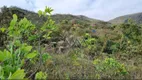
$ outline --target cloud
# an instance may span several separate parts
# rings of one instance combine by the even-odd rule
[[[2,0],[0,3],[0,7],[3,7],[4,5],[9,7],[10,6],[16,6],[21,8],[30,10],[34,10],[34,8],[33,4],[27,2],[27,0]],[[30,1],[31,3],[31,0]]]
[[[122,15],[134,13],[139,12],[141,12],[142,10],[141,6],[142,7],[141,3],[142,5],[142,0],[53,0],[55,1],[51,0],[36,0],[36,4],[35,2],[36,7],[37,7],[35,11],[37,11],[39,9],[44,9],[44,5],[45,7],[46,5],[52,7],[54,9],[54,13],[68,13],[78,15],[86,15],[86,16],[102,20],[106,20],[106,21]]]
[[[53,0],[55,1],[51,0],[46,1],[48,0],[36,0],[35,6],[36,5],[37,6],[37,10],[36,11],[39,9],[43,9],[46,5],[51,7],[56,11],[54,12],[67,13],[73,13],[81,9],[84,9],[88,7],[86,6],[85,6],[88,1],[89,0]]]
[[[0,6],[5,5],[9,5],[7,6],[13,5],[30,10],[37,12],[39,9],[44,10],[45,6],[48,6],[53,8],[54,10],[54,14],[57,13],[68,14],[81,15],[85,15],[89,17],[97,19],[104,20],[106,21],[122,15],[134,13],[141,12],[142,10],[142,0],[3,0],[0,4]]]

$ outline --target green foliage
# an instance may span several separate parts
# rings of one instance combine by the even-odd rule
[[[43,15],[46,16],[46,14],[52,15],[51,14],[51,12],[54,10],[51,8],[46,6],[45,11],[43,11],[39,10],[38,13],[39,17]]]
[[[97,48],[96,43],[96,39],[91,37],[91,35],[87,33],[84,35],[84,38],[81,44],[82,44],[82,45],[85,49],[86,51],[87,49],[88,54],[92,55],[92,57],[95,53]],[[88,51],[89,51],[89,52],[88,53]]]
[[[19,23],[17,20],[18,18],[16,14],[15,15],[14,13],[13,18],[11,22],[9,28],[8,26],[8,31],[7,31],[9,36],[13,39],[14,37],[14,39],[18,39],[22,41],[24,41],[26,39],[31,40],[31,37],[35,36],[33,35],[37,33],[33,33],[35,30],[35,25],[34,25],[29,21],[25,18],[20,20]]]
[[[4,40],[3,37],[4,35],[6,37],[5,41],[1,42],[5,46],[0,49],[0,79],[22,79],[26,78],[31,79],[72,79],[130,79],[141,78],[140,76],[142,71],[141,67],[142,39],[141,41],[142,35],[142,26],[136,24],[130,21],[128,23],[122,24],[118,26],[113,24],[111,27],[107,27],[106,23],[97,22],[91,21],[83,16],[61,15],[51,15],[52,11],[54,10],[47,6],[44,11],[40,10],[39,9],[38,14],[32,14],[35,17],[31,18],[30,16],[31,14],[28,14],[23,10],[24,16],[19,16],[17,13],[13,15],[13,10],[9,14],[14,16],[13,17],[8,27],[4,26],[0,28],[0,40]],[[63,49],[63,54],[57,54],[57,53]],[[56,20],[57,26],[52,19]],[[96,33],[91,31],[95,29]],[[12,8],[16,12],[17,10]],[[114,52],[116,54],[110,54]],[[108,58],[109,57],[115,57],[113,58]],[[9,11],[11,9],[6,9]],[[96,24],[92,26],[89,25]],[[106,58],[103,56],[108,56]],[[39,23],[35,24],[32,23]],[[0,46],[1,48],[1,43]],[[48,77],[47,75],[48,72]]]
[[[51,16],[51,12],[54,10],[49,7],[47,7],[46,6],[45,11],[43,11],[39,10],[38,13],[39,16],[44,15],[42,16],[47,16],[48,19],[47,20],[40,28],[38,31],[38,35],[40,35],[46,39],[49,40],[47,39],[51,39],[51,36],[50,35],[55,31],[58,29],[55,24],[55,21],[52,20],[50,16]],[[47,15],[48,13],[48,17]]]
[[[39,64],[41,67],[41,62],[43,62],[45,63],[48,58],[49,60],[50,56],[47,54],[43,54],[42,56],[41,49],[41,41],[40,37],[44,36],[49,37],[53,30],[54,31],[56,28],[54,24],[54,21],[49,17],[47,21],[43,26],[39,28],[32,24],[28,19],[24,18],[19,21],[18,22],[18,18],[16,14],[15,15],[14,13],[13,18],[10,23],[10,25],[7,30],[4,28],[1,28],[1,31],[4,32],[6,30],[6,32],[8,35],[9,42],[8,40],[7,44],[7,48],[2,51],[0,51],[0,60],[1,64],[0,68],[0,72],[3,72],[0,74],[0,78],[7,79],[24,79],[24,78],[26,74],[24,71],[24,69],[20,70],[18,69],[21,68],[24,66],[25,66],[26,60],[30,60],[29,64],[30,63],[36,63],[36,61],[39,61],[40,64]],[[45,73],[40,72],[36,74],[36,79],[46,79],[46,75],[44,75]],[[42,15],[46,16],[46,12],[47,13],[51,15],[51,13],[53,10],[53,9],[46,7],[45,12],[43,12],[43,15],[39,10],[39,15]],[[32,41],[36,41],[34,40],[38,40],[38,42],[33,44],[38,46],[37,50],[34,50],[36,47],[29,45],[28,42]],[[40,57],[39,59],[37,58]],[[42,58],[44,59],[41,59]]]
[[[119,62],[112,58],[104,58],[106,59],[102,61],[98,59],[96,59],[94,60],[94,64],[98,74],[100,75],[104,74],[104,75],[109,77],[119,75],[124,75],[128,74],[128,73],[124,65],[124,64],[119,63]]]
[[[32,59],[38,55],[39,54],[35,51],[33,52],[32,52],[26,55],[27,60],[28,59]]]
[[[30,51],[32,50],[32,46],[28,46],[27,44],[20,44],[20,46],[13,46],[16,44],[12,44],[10,45],[9,46],[9,52],[8,50],[0,51],[0,55],[1,53],[0,57],[0,61],[2,61],[2,64],[1,65],[3,68],[5,78],[8,78],[6,77],[10,74],[8,73],[12,73],[16,71],[17,69],[22,67],[23,65],[23,60],[30,59],[32,59],[37,55],[39,54],[35,51]],[[14,48],[15,47],[17,48]]]
[[[107,40],[106,46],[104,50],[104,52],[109,53],[107,54],[115,53],[119,50],[120,46],[121,45],[117,42],[114,42],[110,40]]]
[[[47,74],[43,72],[39,71],[41,72],[36,73],[35,78],[36,79],[46,79],[47,78]]]
[[[2,62],[8,59],[12,58],[12,54],[8,51],[6,50],[2,51],[4,52],[0,51],[0,61],[2,61]]]
[[[125,53],[132,54],[130,53],[134,53],[141,54],[142,46],[141,48],[142,44],[141,46],[142,41],[141,37],[142,39],[142,26],[134,23],[133,21],[129,20],[128,21],[128,22],[124,24],[122,24],[120,25],[122,34],[120,45],[122,45],[120,47],[122,52],[123,51]]]
[[[0,66],[0,79],[4,79],[4,72],[2,66]]]
[[[133,43],[140,43],[141,41],[142,35],[141,37],[142,32],[140,31],[142,31],[142,27],[141,26],[136,24],[130,20],[129,19],[128,23],[124,24],[121,25],[122,31],[123,34],[125,38],[129,39],[129,41],[131,41]]]
[[[19,70],[21,69],[18,70],[11,75],[10,75],[8,79],[24,79],[25,75],[26,75],[23,69]]]
[[[48,53],[44,53],[42,56],[42,61],[45,63],[47,60],[52,58]]]
[[[2,31],[2,33],[5,32],[6,28],[2,28],[4,27],[0,28],[0,31]]]

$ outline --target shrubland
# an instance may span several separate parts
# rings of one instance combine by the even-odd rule
[[[88,20],[86,23],[81,21],[77,19],[70,20],[65,18],[64,20],[58,20],[61,19],[57,17],[58,23],[53,20],[51,14],[53,9],[46,7],[44,11],[38,10],[38,18],[44,17],[48,18],[43,23],[39,25],[35,24],[24,16],[19,19],[17,14],[12,14],[12,19],[9,24],[3,25],[0,29],[1,40],[0,61],[0,79],[142,79],[142,39],[142,26],[137,24],[130,20],[126,23],[118,25],[110,25],[103,26],[107,23],[102,23],[101,25],[96,23],[92,24],[93,22],[89,23]]]

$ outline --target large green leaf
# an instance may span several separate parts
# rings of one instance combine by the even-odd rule
[[[40,9],[38,12],[39,18],[43,13]]]
[[[24,79],[25,75],[24,69],[20,69],[18,70],[11,75],[8,79]]]
[[[14,13],[12,21],[10,23],[10,27],[14,27],[15,23],[16,25],[17,19],[17,15],[15,14]]]
[[[54,10],[51,8],[46,6],[44,13],[45,12],[49,14],[52,14],[50,13]]]
[[[26,58],[31,59],[37,56],[37,52],[35,50],[34,52],[27,54]]]
[[[40,71],[41,72],[36,73],[35,79],[46,79],[47,78],[47,74]]]
[[[0,79],[4,79],[4,72],[2,67],[0,65]]]
[[[12,56],[12,54],[8,51],[6,50],[2,51],[4,52],[0,51],[0,61],[4,61],[11,58]]]
[[[21,50],[25,53],[29,53],[31,51],[32,47],[33,46],[28,46],[25,42],[22,46]]]
[[[25,51],[29,52],[30,50],[31,52],[32,46],[26,46],[25,49]]]

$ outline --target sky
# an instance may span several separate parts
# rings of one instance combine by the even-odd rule
[[[50,7],[54,9],[53,14],[58,14],[56,13],[63,14],[67,14],[80,15],[84,15],[91,18],[107,21],[117,17],[120,16],[124,15],[129,14],[135,13],[142,12],[142,0],[0,0],[0,7],[4,6],[4,5],[9,7],[10,6],[16,6],[25,9],[30,10],[36,12],[39,10],[44,10],[45,6],[46,6]]]

